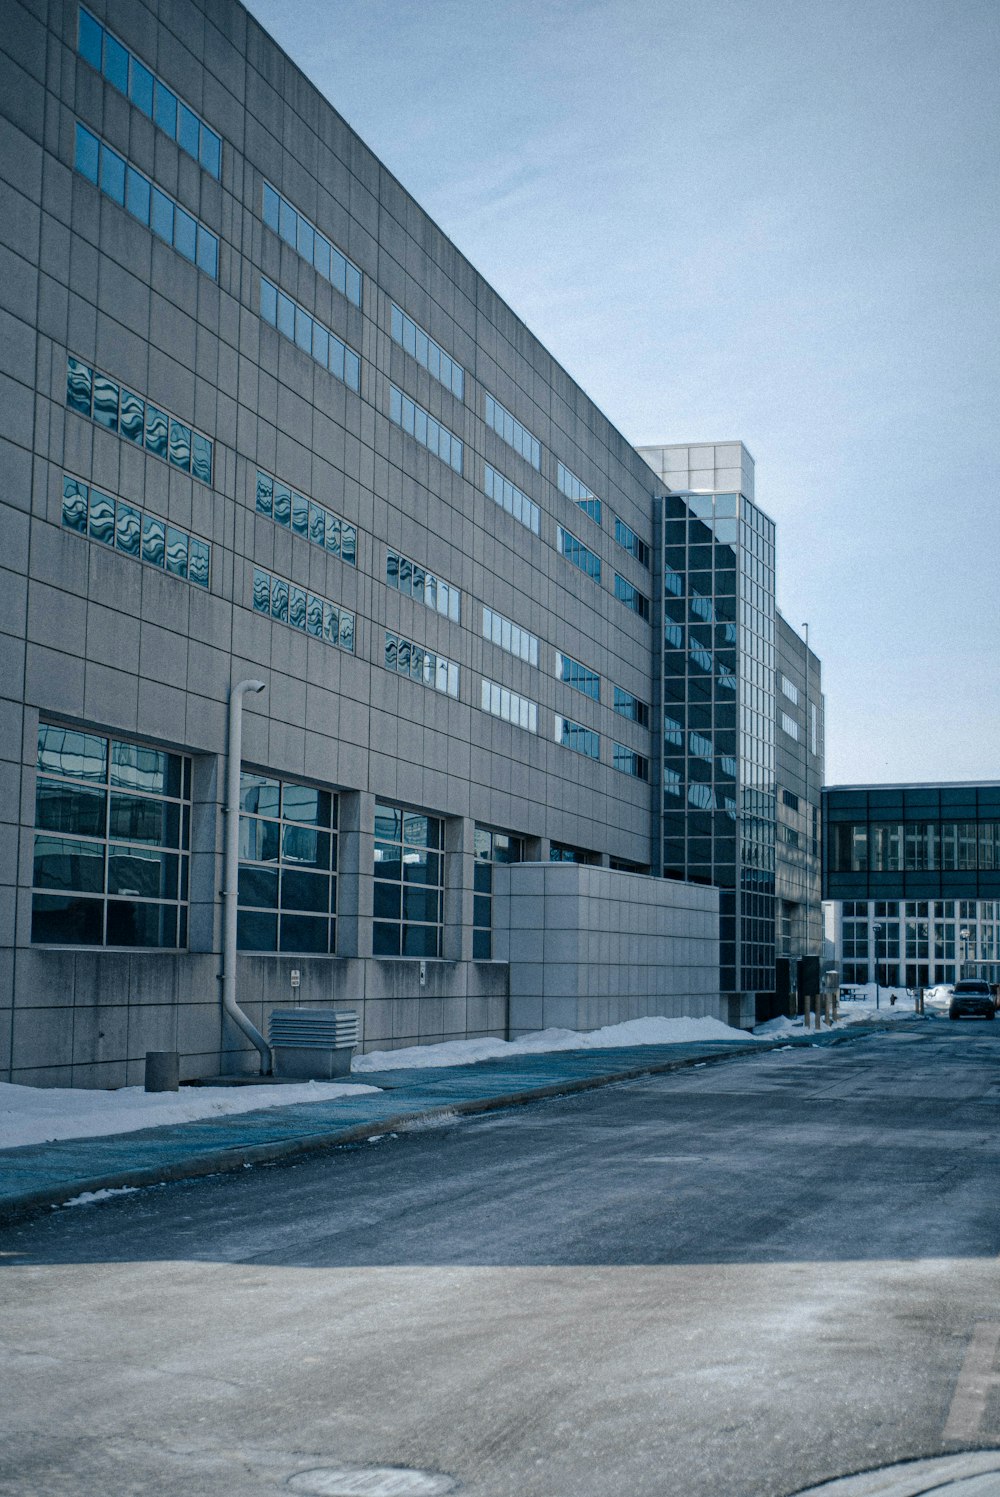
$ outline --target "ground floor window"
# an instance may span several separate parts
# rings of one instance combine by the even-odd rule
[[[373,952],[375,956],[437,957],[441,955],[443,925],[443,820],[424,813],[377,801],[375,811]]]
[[[237,946],[246,951],[330,954],[336,951],[337,822],[338,797],[330,791],[245,770],[241,774]]]
[[[489,961],[492,957],[492,919],[493,863],[505,864],[522,861],[524,856],[523,840],[509,833],[477,825],[474,834],[475,857],[474,874],[473,959]]]
[[[181,948],[187,945],[191,783],[191,761],[187,757],[150,746],[43,722],[38,737],[32,907],[32,942],[42,944],[158,948]]]

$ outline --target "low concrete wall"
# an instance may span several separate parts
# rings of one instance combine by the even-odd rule
[[[0,1007],[0,1078],[42,1086],[111,1087],[142,1084],[146,1050],[178,1050],[182,1081],[220,1074],[259,1074],[259,1054],[222,1013],[219,977],[221,958],[213,953],[69,951],[29,947],[18,953],[22,968],[19,995],[13,1009]],[[421,987],[419,961],[266,955],[238,957],[238,1003],[266,1037],[269,1011],[275,1007],[356,1008],[362,1049],[391,1049],[414,1044],[484,1036],[505,1037],[507,1029],[507,966],[499,963],[427,961]],[[299,988],[291,987],[291,971],[299,971]]]
[[[524,863],[494,868],[494,950],[498,959],[509,961],[510,1037],[551,1027],[588,1030],[634,1018],[655,1015],[729,1018],[729,1009],[719,993],[719,898],[717,889],[585,865]]]

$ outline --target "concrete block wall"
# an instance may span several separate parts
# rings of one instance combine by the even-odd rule
[[[719,992],[719,897],[717,889],[585,865],[537,863],[496,868],[494,875],[494,942],[497,956],[509,963],[510,1037],[550,1027],[588,1030],[645,1016],[729,1018],[729,1005]]]

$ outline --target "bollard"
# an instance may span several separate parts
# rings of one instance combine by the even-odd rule
[[[174,1091],[179,1090],[179,1053],[175,1051],[147,1051],[145,1059],[145,1088],[146,1093]]]

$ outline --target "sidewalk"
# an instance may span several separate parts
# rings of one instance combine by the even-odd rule
[[[558,1051],[442,1068],[367,1072],[352,1079],[383,1089],[378,1092],[183,1123],[116,1135],[53,1142],[0,1151],[0,1224],[11,1222],[85,1193],[186,1179],[355,1143],[437,1114],[468,1114],[506,1108],[636,1078],[783,1048],[834,1045],[887,1028],[882,1022],[852,1024],[851,1029],[760,1039],[641,1046],[603,1050]]]

